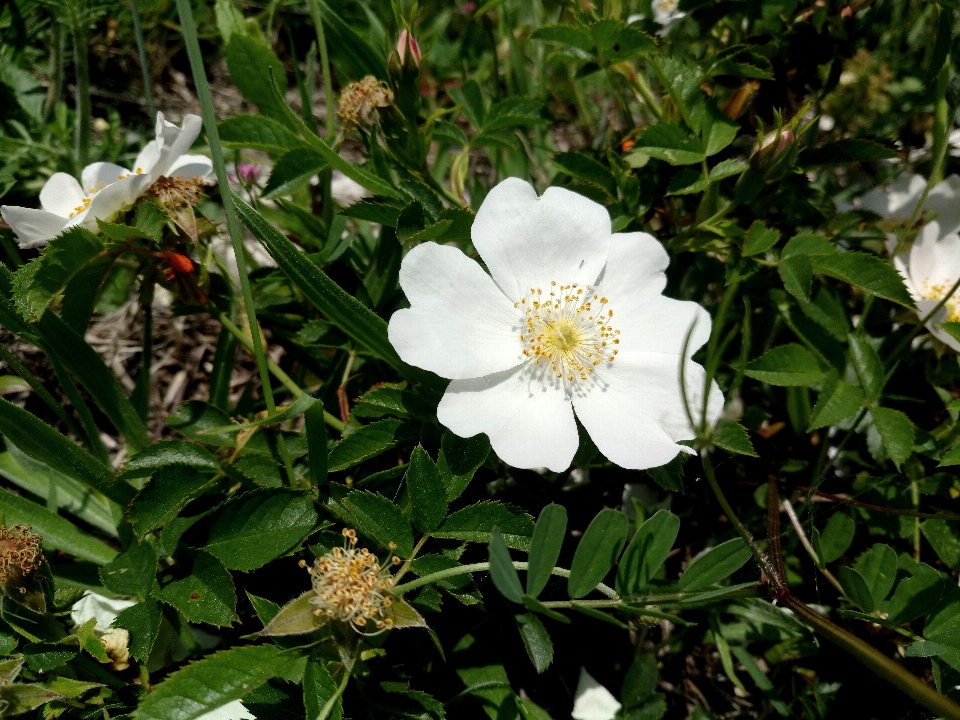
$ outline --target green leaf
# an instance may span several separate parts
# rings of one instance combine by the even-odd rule
[[[616,581],[616,592],[621,596],[626,597],[638,595],[647,585],[663,565],[675,542],[680,528],[680,518],[669,511],[661,509],[643,523],[634,535],[620,561]]]
[[[863,335],[856,333],[849,337],[851,360],[864,393],[865,400],[872,403],[879,399],[884,383],[884,369],[878,353],[873,344]]]
[[[542,509],[535,525],[530,543],[526,581],[526,594],[534,598],[538,597],[549,581],[560,554],[567,527],[567,511],[562,505],[551,503]]]
[[[930,519],[921,524],[921,531],[945,566],[953,570],[960,568],[960,529],[957,522],[937,519]]]
[[[258,213],[240,200],[236,200],[237,211],[245,225],[264,246],[288,277],[327,318],[362,347],[382,359],[410,379],[417,380],[432,376],[408,366],[402,362],[387,338],[387,323],[337,285],[326,274]]]
[[[385,610],[385,617],[393,621],[393,628],[397,629],[415,627],[424,628],[429,627],[423,618],[409,603],[398,597],[394,597],[391,605]]]
[[[317,597],[312,588],[284,605],[276,615],[268,622],[259,634],[263,636],[274,637],[304,634],[312,632],[327,622],[328,616],[315,614],[316,607],[309,602],[312,598]]]
[[[446,516],[448,505],[444,484],[437,466],[422,446],[418,445],[413,451],[406,473],[406,479],[412,506],[412,520],[415,527],[422,532],[429,532],[437,528]]]
[[[325,0],[318,0],[322,20],[325,27],[326,41],[330,50],[331,61],[344,84],[343,78],[356,81],[368,75],[384,80],[387,79],[386,63],[382,53],[367,42],[365,36],[353,28],[351,23],[346,22]]]
[[[809,301],[813,270],[812,260],[807,255],[798,255],[781,259],[778,265],[778,272],[786,290],[803,303]]]
[[[38,673],[45,673],[56,668],[61,667],[74,658],[78,653],[76,646],[50,643],[30,643],[23,648],[23,658],[30,669]]]
[[[432,533],[432,537],[459,540],[464,542],[489,543],[494,528],[498,528],[507,546],[515,549],[528,550],[534,525],[533,520],[528,514],[516,507],[496,501],[484,501],[467,507],[448,516],[442,525]]]
[[[282,672],[295,658],[278,646],[260,645],[234,648],[209,655],[188,665],[153,687],[152,692],[145,697],[133,715],[136,720],[192,720],[245,696]]]
[[[888,149],[870,140],[851,138],[828,143],[818,148],[812,148],[802,151],[800,158],[800,164],[805,167],[832,165],[853,164],[864,162],[899,158],[894,150]]]
[[[175,579],[154,589],[154,597],[174,607],[190,622],[204,622],[220,626],[227,625],[236,620],[236,595],[231,575],[219,560],[204,551],[178,552],[178,560],[171,570]]]
[[[885,260],[867,253],[852,251],[814,258],[813,266],[814,270],[859,287],[867,292],[899,304],[910,309],[915,309],[915,304],[904,283],[903,278],[897,270]]]
[[[181,434],[206,444],[224,447],[232,447],[236,445],[237,439],[235,434],[226,432],[216,434],[207,432],[214,428],[224,427],[230,424],[230,419],[223,411],[207,403],[200,401],[188,401],[180,406],[175,413],[167,418],[167,424]]]
[[[578,545],[571,566],[568,581],[568,595],[574,599],[582,597],[596,588],[614,565],[626,542],[626,537],[629,527],[629,520],[625,514],[617,510],[607,508],[599,512],[589,524]]]
[[[404,557],[411,555],[413,550],[413,533],[409,522],[398,507],[383,495],[362,491],[353,491],[341,500],[342,505],[347,509],[356,521],[358,530],[377,541],[380,545],[387,547],[391,542],[395,543],[397,554]]]
[[[912,422],[903,412],[887,408],[872,408],[870,412],[888,455],[898,469],[903,462],[909,457],[912,452],[915,440],[915,430]]]
[[[813,355],[800,344],[790,343],[770,350],[748,364],[744,374],[752,378],[769,384],[781,386],[809,386],[817,383],[823,378],[824,374]]]
[[[338,695],[337,686],[324,663],[318,660],[309,660],[304,672],[303,685],[303,694],[307,719],[316,719],[327,702]],[[342,701],[338,698],[332,710],[328,716],[328,720],[342,720]]]
[[[126,551],[98,570],[102,584],[110,591],[121,595],[145,598],[149,596],[156,578],[158,559],[156,549],[148,542],[139,543],[133,540]]]
[[[682,195],[702,192],[707,187],[707,179],[702,172],[693,167],[687,167],[680,170],[671,180],[667,188],[667,195]]]
[[[503,596],[514,603],[521,604],[523,599],[523,589],[517,571],[513,566],[513,562],[508,549],[499,530],[494,527],[488,547],[491,579],[498,590]]]
[[[836,512],[828,520],[820,536],[820,557],[823,563],[829,563],[838,559],[845,553],[852,543],[856,529],[856,523],[846,512]]]
[[[50,466],[62,473],[79,481],[100,492],[121,505],[126,505],[135,494],[135,489],[125,482],[114,482],[112,468],[97,459],[32,414],[0,398],[0,432],[21,450],[24,454]]]
[[[897,553],[890,546],[878,543],[862,554],[857,560],[854,567],[863,579],[873,598],[873,608],[879,607],[889,594],[897,577],[898,565]]]
[[[870,589],[864,579],[858,571],[850,567],[844,566],[839,567],[838,578],[847,596],[859,607],[866,613],[872,613],[876,608],[874,599]]]
[[[91,618],[75,629],[74,632],[79,641],[81,648],[101,663],[108,663],[110,659],[99,637],[95,632],[97,622],[96,618]]]
[[[150,599],[146,599],[121,611],[114,621],[113,626],[127,629],[130,634],[129,650],[132,657],[141,663],[145,663],[149,657],[158,636],[162,619],[162,610],[159,603]]]
[[[306,149],[296,135],[276,120],[263,116],[241,114],[229,118],[219,123],[218,130],[222,142],[227,148],[260,150],[265,152],[278,153],[304,152]]]
[[[97,352],[78,334],[69,327],[59,316],[48,310],[40,320],[39,327],[45,348],[50,354],[55,356],[87,390],[117,429],[122,433],[133,451],[150,444],[146,429],[139,415],[127,397],[115,374],[110,370]]]
[[[264,198],[273,198],[285,195],[291,195],[326,168],[328,167],[327,161],[317,153],[305,148],[299,148],[286,153],[277,162],[271,170],[269,178],[264,189]]]
[[[554,155],[553,160],[555,165],[564,173],[574,178],[594,185],[602,189],[613,199],[617,199],[617,185],[614,177],[610,170],[594,159],[580,152],[561,152]]]
[[[531,35],[532,39],[568,45],[579,49],[585,52],[591,51],[594,46],[594,41],[589,28],[582,25],[575,25],[558,24],[554,25],[545,25],[538,28]]]
[[[245,35],[233,34],[226,46],[225,53],[227,65],[233,82],[245,98],[258,106],[262,114],[280,121],[285,121],[285,103],[281,109],[272,87],[273,83],[279,84],[283,92],[286,88],[286,73],[283,65],[272,50],[267,45],[255,38]]]
[[[397,206],[395,200],[384,198],[365,198],[343,209],[341,214],[345,216],[369,221],[390,227],[396,227],[401,208]]]
[[[161,468],[154,472],[152,478],[135,497],[127,514],[135,532],[141,538],[147,533],[172,521],[188,502],[214,482],[210,476],[202,473],[192,467],[175,465]]]
[[[824,384],[823,388],[811,413],[810,423],[807,432],[833,425],[855,414],[860,408],[864,401],[863,391],[857,386],[848,384],[840,380],[836,373],[832,373]]]
[[[554,654],[553,644],[547,631],[537,616],[529,612],[516,615],[515,619],[528,656],[539,674],[545,672],[552,662]]]
[[[715,182],[735,175],[739,175],[749,168],[748,164],[734,158],[731,158],[720,162],[711,169],[709,175],[710,182]]]
[[[398,445],[403,439],[408,427],[402,421],[389,419],[372,423],[361,428],[346,436],[331,449],[328,458],[328,472],[335,472],[347,469],[376,456]]]
[[[743,256],[749,256],[761,254],[772,248],[779,241],[780,235],[779,230],[767,228],[762,221],[755,220],[746,233],[743,252]]]
[[[759,457],[753,446],[746,429],[737,422],[729,421],[721,421],[715,428],[713,439],[714,444],[732,453],[755,457]]]
[[[204,550],[219,559],[229,569],[249,572],[265,565],[270,561],[296,550],[317,524],[318,516],[309,494],[285,489],[262,489],[246,493],[223,504],[206,520],[211,530]]]
[[[742,538],[735,538],[715,546],[694,560],[687,568],[680,578],[678,585],[680,590],[684,592],[690,592],[704,588],[717,583],[729,577],[743,566],[751,557],[750,548]]]
[[[74,524],[42,506],[15,494],[6,489],[0,489],[0,512],[6,524],[23,524],[32,526],[33,532],[43,537],[43,547],[59,550],[77,557],[100,565],[110,562],[117,555],[116,551],[95,537],[77,528]]]
[[[482,129],[483,133],[490,133],[517,126],[540,124],[545,124],[549,122],[543,115],[543,106],[538,100],[526,97],[512,96],[495,103],[491,107],[483,122]]]
[[[491,448],[488,436],[481,433],[470,438],[462,438],[446,429],[441,439],[441,447],[437,462],[446,490],[447,500],[451,502],[461,495],[468,485],[477,470],[483,463],[489,454]]]
[[[18,683],[0,687],[0,703],[4,710],[4,717],[10,717],[31,711],[51,701],[62,700],[62,696],[37,684],[22,684]]]
[[[779,694],[766,674],[762,671],[754,658],[746,648],[738,646],[734,646],[729,649],[738,659],[751,678],[777,712],[782,716],[788,718],[792,716],[789,708]]]
[[[58,293],[62,291],[73,277],[106,250],[103,241],[87,229],[75,226],[53,239],[44,249],[40,257],[32,263],[18,271],[18,276],[26,271],[26,267],[31,267],[32,278],[26,285],[25,292],[16,294],[15,300],[25,318],[35,321],[39,320]]]
[[[433,407],[418,394],[412,391],[385,384],[373,388],[359,398],[352,408],[352,414],[359,418],[379,418],[385,416],[391,416],[406,419],[428,420],[433,414]]]
[[[203,447],[195,443],[177,440],[170,440],[157,442],[148,446],[126,461],[119,476],[123,479],[149,476],[159,469],[173,465],[188,466],[202,472],[216,472],[219,467],[215,457]]]
[[[275,425],[297,417],[305,412],[318,401],[309,395],[303,393],[293,401],[290,405],[278,407],[276,413],[256,420],[240,424],[236,423],[230,423],[216,427],[197,430],[196,434],[201,440],[208,435],[220,435],[230,433],[237,433],[255,428],[271,425]]]
[[[37,612],[9,598],[3,597],[0,601],[0,617],[15,631],[29,640],[36,642],[42,641],[55,642],[63,640],[67,635],[61,623],[51,615]]]
[[[641,148],[646,154],[674,165],[690,165],[700,163],[705,157],[705,152],[700,139],[690,133],[679,123],[671,122],[658,124],[650,127],[644,132],[636,142],[634,147]]]

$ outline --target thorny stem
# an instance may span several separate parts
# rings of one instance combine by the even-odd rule
[[[821,567],[820,561],[818,556],[810,541],[804,531],[798,517],[792,504],[789,500],[783,500],[782,505],[800,541],[817,568],[832,585],[833,585],[844,598],[846,594],[836,577],[825,567]]]
[[[416,588],[447,578],[470,573],[489,571],[490,562],[482,562],[447,569],[418,578],[393,589],[393,595],[400,595]],[[611,599],[620,602],[620,597],[613,589],[602,583],[597,585],[595,589]],[[563,577],[569,577],[570,571],[564,568],[554,567],[551,574]],[[528,562],[513,561],[513,567],[518,570],[527,570]]]
[[[850,498],[825,492],[807,486],[798,486],[796,489],[816,496],[845,504],[870,510],[926,519],[960,520],[960,514],[942,510],[935,513],[928,513],[905,509],[888,507],[864,502]]]

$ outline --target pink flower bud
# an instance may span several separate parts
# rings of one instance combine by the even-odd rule
[[[782,153],[795,139],[795,133],[791,130],[787,129],[780,132],[780,140],[773,154],[774,157]],[[777,138],[777,133],[775,132],[766,136],[763,141],[760,148],[761,151],[769,147]]]
[[[260,166],[256,164],[241,162],[237,166],[237,173],[242,182],[249,184],[255,182],[259,179],[261,172]]]
[[[420,48],[417,42],[412,35],[404,28],[400,33],[395,47],[401,68],[406,66],[407,53],[408,49],[413,67],[419,67],[422,57]]]

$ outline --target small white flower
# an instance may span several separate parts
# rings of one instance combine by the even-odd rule
[[[663,30],[657,34],[664,35],[675,24],[681,19],[685,17],[685,13],[679,11],[680,0],[652,0],[652,7],[655,22],[663,26]]]
[[[859,208],[871,211],[886,219],[884,225],[888,227],[902,225],[909,221],[919,201],[927,182],[922,176],[914,174],[903,174],[887,189],[875,188],[856,200],[852,206],[841,207],[841,209]],[[943,236],[956,232],[960,227],[960,176],[951,175],[932,188],[924,204],[921,216],[929,210],[937,213],[936,219]],[[896,247],[896,237],[893,235],[893,246]]]
[[[103,634],[109,630],[113,622],[121,611],[134,605],[133,601],[121,599],[113,599],[91,592],[75,603],[71,609],[71,618],[75,625],[80,626],[92,618],[96,619],[95,630]]]
[[[902,253],[893,258],[894,265],[904,278],[905,283],[917,306],[919,316],[924,317],[944,298],[960,277],[960,236],[954,232],[944,236],[937,222],[931,222],[925,226],[908,253]],[[940,327],[940,323],[960,321],[960,296],[955,295],[950,297],[944,305],[928,323],[927,327],[933,335],[955,350],[960,351],[960,343]]]
[[[603,455],[624,468],[641,469],[663,465],[681,452],[694,452],[676,442],[696,436],[684,411],[679,375],[684,339],[693,325],[685,367],[687,393],[695,418],[699,419],[704,383],[704,369],[688,359],[708,338],[712,320],[697,303],[673,300],[662,295],[669,258],[661,243],[646,233],[613,234],[606,208],[567,189],[551,187],[539,199],[533,186],[511,177],[492,189],[479,210],[472,228],[472,240],[491,275],[456,248],[427,242],[407,253],[400,268],[400,283],[412,307],[393,314],[389,326],[389,339],[405,362],[452,379],[437,409],[440,422],[462,438],[486,433],[501,460],[516,467],[563,471],[570,465],[579,443],[574,411]],[[722,410],[723,396],[714,382],[710,395],[707,420],[714,421]]]
[[[0,214],[16,233],[22,248],[41,246],[68,228],[78,225],[98,233],[97,219],[108,221],[130,206],[161,177],[205,178],[213,169],[209,157],[185,154],[199,135],[202,123],[197,115],[186,115],[180,128],[165,120],[163,113],[157,113],[156,138],[148,143],[137,157],[133,171],[109,162],[92,163],[83,169],[80,182],[67,173],[57,172],[49,178],[40,193],[41,210],[7,205],[0,207]]]
[[[571,716],[574,720],[614,720],[622,706],[610,692],[581,667],[580,675],[574,701],[574,705]]]

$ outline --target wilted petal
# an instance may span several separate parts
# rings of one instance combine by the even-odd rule
[[[610,692],[581,667],[580,675],[574,701],[574,705],[571,716],[574,720],[614,720],[622,706]]]
[[[61,232],[67,224],[67,218],[42,210],[12,206],[1,206],[0,214],[11,227],[18,238],[20,247],[25,249],[44,245]]]
[[[544,382],[538,377],[532,376],[530,364],[473,380],[455,380],[450,383],[438,407],[437,415],[440,422],[460,437],[471,437],[480,433],[487,434],[494,450],[504,462],[515,467],[531,469],[545,467],[558,473],[568,468],[578,448],[579,437],[571,406],[562,387]]]
[[[86,193],[75,178],[67,173],[57,172],[52,175],[45,184],[40,193],[40,202],[43,210],[67,218],[84,210],[86,206],[85,202],[88,198]]]
[[[472,230],[473,242],[498,285],[511,301],[518,301],[533,287],[547,288],[551,282],[593,284],[607,261],[612,222],[604,206],[563,188],[551,187],[539,198],[531,185],[517,178],[508,178],[492,189],[478,211]]]
[[[389,338],[404,362],[435,372],[443,377],[457,379],[474,378],[514,367],[523,360],[519,324],[520,313],[476,262],[468,258],[458,249],[433,243],[424,243],[410,251],[403,260],[398,278],[412,308],[395,312],[389,323]]]

